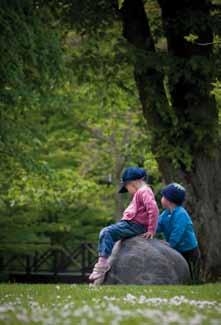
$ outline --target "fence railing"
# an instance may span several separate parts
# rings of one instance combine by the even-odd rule
[[[93,243],[81,243],[81,244],[71,247],[57,245],[48,247],[39,251],[37,250],[30,253],[20,253],[12,254],[14,253],[0,254],[0,273],[6,275],[10,281],[25,282],[87,282],[88,276],[92,269],[97,257],[97,245]]]

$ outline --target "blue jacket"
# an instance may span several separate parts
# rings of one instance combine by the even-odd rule
[[[171,245],[170,246],[180,252],[184,252],[196,248],[198,245],[197,239],[194,231],[192,221],[187,211],[181,206],[177,206],[172,213],[167,209],[162,212],[159,217],[158,222],[157,233],[163,233],[167,242]]]

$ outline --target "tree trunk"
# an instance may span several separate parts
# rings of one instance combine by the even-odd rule
[[[207,0],[185,0],[175,1],[158,0],[161,9],[163,26],[168,45],[169,71],[167,75],[171,104],[169,104],[165,91],[163,70],[157,64],[147,65],[151,57],[156,56],[154,45],[142,0],[125,0],[121,11],[124,28],[123,32],[128,41],[138,50],[135,66],[135,76],[144,114],[153,135],[153,150],[156,154],[159,165],[166,182],[176,181],[181,183],[187,188],[188,194],[186,205],[192,216],[200,244],[203,262],[203,278],[209,280],[217,280],[221,275],[221,238],[219,231],[221,224],[221,204],[220,200],[221,186],[221,157],[218,146],[218,115],[214,98],[210,95],[212,75],[212,65],[211,60],[212,46],[200,46],[186,41],[184,37],[191,33],[198,35],[198,43],[212,43],[213,35],[209,22],[210,13]]]
[[[209,280],[217,280],[221,275],[221,238],[220,234],[221,224],[221,202],[220,198],[221,192],[221,173],[220,169],[221,163],[221,156],[219,151],[217,149],[216,156],[212,159],[200,154],[195,159],[195,172],[192,171],[189,184],[190,189],[189,192],[192,197],[187,202],[195,224],[199,238],[202,253],[203,269],[203,278]]]
[[[200,152],[193,157],[194,161],[194,166],[191,171],[185,172],[181,169],[175,169],[171,163],[165,159],[162,158],[159,163],[160,170],[164,176],[167,183],[175,181],[182,183],[187,188],[187,197],[185,205],[193,220],[199,242],[202,255],[202,279],[209,281],[214,281],[220,279],[221,273],[221,251],[220,253],[221,243],[220,229],[221,223],[221,202],[220,198],[221,194],[221,172],[220,168],[221,164],[221,154],[218,148],[215,154],[214,152],[214,157],[210,158]]]

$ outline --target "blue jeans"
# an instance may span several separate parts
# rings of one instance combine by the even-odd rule
[[[134,223],[130,221],[122,220],[114,224],[113,224],[102,229],[99,236],[99,241],[98,248],[99,256],[106,257],[110,256],[114,245],[118,240],[135,236],[146,232],[147,231],[145,226],[143,225]]]

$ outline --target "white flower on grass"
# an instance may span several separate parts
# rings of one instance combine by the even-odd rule
[[[136,302],[137,298],[137,297],[129,293],[126,295],[127,296],[123,298],[123,302],[124,301],[134,304]]]
[[[108,298],[108,296],[104,296],[103,299],[107,301],[115,301],[116,299],[116,297],[112,296],[114,297],[109,296]]]
[[[184,296],[176,296],[172,298],[169,300],[169,303],[175,305],[179,305],[186,302],[187,301]]]
[[[83,319],[85,318],[81,319],[79,324],[82,325],[87,325],[88,323],[87,319]]]
[[[204,322],[205,318],[205,317],[199,314],[196,314],[193,318],[189,319],[189,325],[200,325]]]
[[[110,302],[107,305],[106,310],[112,314],[116,316],[123,317],[131,315],[131,310],[128,310],[122,309],[117,305],[115,305]]]
[[[30,320],[27,315],[28,314],[22,313],[24,314],[16,314],[16,318],[21,321],[25,323],[29,323],[30,321]]]
[[[87,315],[88,318],[93,318],[95,317],[94,312],[94,311],[90,306],[86,305],[83,305],[85,306],[79,308],[75,310],[73,314],[75,315],[73,316],[81,317],[79,316]]]
[[[10,311],[15,311],[15,308],[10,304],[2,304],[4,305],[0,306],[0,313],[2,313]]]
[[[215,320],[211,320],[211,325],[220,325],[220,319],[213,319]]]
[[[178,306],[183,304],[187,304],[192,305],[201,309],[206,307],[208,308],[212,308],[216,307],[217,311],[220,307],[221,309],[221,304],[216,302],[217,301],[204,301],[187,299],[186,297],[182,296],[175,296],[169,299],[167,298],[162,298],[158,297],[148,298],[143,295],[139,297],[129,294],[127,294],[123,299],[123,301],[129,303],[133,304],[137,303],[142,304],[152,304],[157,306],[162,304],[167,305],[172,305]]]

